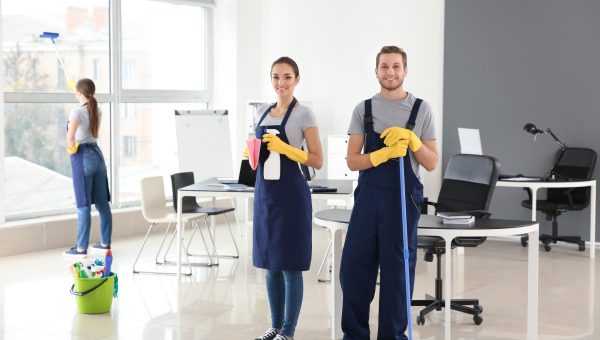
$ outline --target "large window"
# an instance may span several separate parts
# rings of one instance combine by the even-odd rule
[[[75,204],[69,156],[66,151],[66,126],[70,110],[80,106],[73,104],[27,103],[15,104],[9,103],[4,106],[5,112],[5,193],[6,211],[8,215],[19,215],[67,209],[73,208]],[[110,169],[110,116],[106,115],[101,122],[98,142]],[[110,104],[101,104],[100,108],[102,112],[110,112]]]
[[[128,0],[122,1],[123,53],[123,89],[207,90],[206,76],[206,44],[201,43],[206,35],[206,10],[200,7],[176,5],[166,2],[142,0]]]
[[[136,201],[140,199],[139,181],[145,177],[159,175],[168,176],[178,171],[177,139],[175,132],[175,119],[174,110],[179,109],[206,109],[206,104],[197,103],[177,104],[170,103],[166,104],[128,104],[122,104],[121,116],[119,124],[122,143],[121,147],[122,151],[119,163],[119,196],[122,202]],[[123,114],[125,106],[133,107],[137,114],[135,119],[129,119]],[[164,181],[168,187],[167,196],[171,196],[170,183]]]
[[[103,113],[99,142],[109,168],[113,205],[135,204],[140,198],[139,180],[145,176],[158,174],[167,176],[178,170],[174,117],[174,109],[203,109],[208,107],[209,92],[208,61],[208,27],[210,11],[203,4],[213,2],[208,0],[123,0],[116,2],[109,0],[0,0],[2,8],[2,54],[5,82],[4,125],[5,133],[4,151],[5,167],[5,214],[8,219],[70,211],[75,208],[69,159],[65,149],[66,123],[70,111],[79,105],[68,88],[69,79],[91,78],[96,83],[96,97]],[[54,41],[44,32],[59,33]],[[119,62],[119,75],[111,67]],[[121,44],[115,44],[110,40],[116,36]],[[114,13],[121,14],[121,18],[110,18]],[[115,10],[115,4],[120,4],[120,10]]]
[[[67,92],[65,70],[71,79],[78,79],[84,77],[92,78],[92,60],[96,60],[108,70],[109,60],[109,22],[108,18],[109,0],[84,0],[78,1],[64,0],[41,1],[37,0],[1,0],[2,10],[3,55],[5,72],[5,92]],[[110,76],[108,73],[96,80],[97,92],[108,93]],[[59,33],[55,41],[48,37],[39,37],[45,32]],[[63,58],[64,70],[58,57]]]

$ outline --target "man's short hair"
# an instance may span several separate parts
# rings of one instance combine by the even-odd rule
[[[404,68],[408,67],[407,66],[407,56],[406,52],[402,49],[396,46],[384,46],[377,55],[376,60],[376,68],[378,68],[379,64],[380,55],[383,54],[391,54],[393,53],[402,55]]]

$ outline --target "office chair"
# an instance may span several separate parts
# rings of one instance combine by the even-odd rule
[[[537,200],[537,206],[536,210],[541,211],[545,214],[547,220],[552,222],[552,235],[540,234],[540,240],[543,244],[546,251],[551,251],[550,243],[556,243],[560,241],[577,244],[580,251],[585,251],[585,243],[580,236],[559,236],[557,217],[563,213],[569,211],[581,210],[588,207],[590,203],[590,187],[586,188],[551,188],[547,189],[547,198],[544,200]],[[594,150],[586,148],[567,148],[561,158],[557,160],[562,150],[558,150],[554,161],[558,160],[554,171],[559,181],[580,180],[591,180],[594,170],[597,156]],[[527,188],[529,199],[521,202],[522,206],[532,210],[531,193]],[[526,247],[528,242],[528,237],[521,237],[521,244]]]
[[[426,204],[434,206],[436,212],[463,212],[479,218],[488,218],[490,214],[488,210],[499,172],[499,163],[495,158],[488,156],[465,154],[459,154],[452,157],[447,166],[437,202],[426,202]],[[425,261],[432,262],[434,254],[437,258],[437,270],[435,282],[435,296],[426,295],[424,300],[412,300],[412,306],[425,306],[417,317],[417,324],[423,325],[425,321],[425,315],[434,310],[440,311],[446,307],[442,294],[441,257],[445,252],[445,242],[443,238],[432,236],[418,236],[418,247],[425,250]],[[484,320],[479,315],[484,311],[478,299],[452,299],[450,309],[473,315],[473,322],[478,325]],[[485,241],[486,237],[460,237],[453,240],[452,247],[476,247]]]
[[[141,179],[141,206],[142,214],[145,220],[150,223],[149,227],[138,253],[133,265],[133,273],[154,274],[162,274],[173,275],[177,274],[173,272],[151,271],[141,271],[136,269],[137,263],[143,250],[149,235],[156,224],[168,223],[167,228],[155,260],[158,264],[158,256],[168,232],[171,224],[177,223],[177,214],[167,207],[164,189],[164,184],[162,176],[156,176]],[[192,222],[201,217],[205,217],[206,213],[197,213],[186,213],[182,214],[182,223]],[[191,269],[189,260],[184,248],[184,252],[189,270],[185,275],[191,275]]]
[[[207,228],[212,245],[213,254],[208,254],[209,260],[214,264],[218,264],[218,261],[213,262],[212,258],[239,258],[239,252],[237,244],[226,213],[234,211],[235,207],[201,207],[197,202],[195,197],[183,197],[182,202],[182,213],[204,213],[204,222]],[[214,235],[211,234],[207,219],[210,216],[220,215],[222,214],[228,226],[229,230],[236,252],[234,255],[219,255],[216,250],[216,230]],[[183,187],[191,185],[195,183],[193,172],[184,172],[171,175],[172,192],[175,212],[177,211],[178,197],[178,190]],[[202,254],[190,253],[189,248],[196,231],[200,233],[204,243],[204,237],[198,224],[195,224],[191,235],[185,250],[188,256],[206,256]],[[175,234],[173,236],[167,250],[171,247]]]

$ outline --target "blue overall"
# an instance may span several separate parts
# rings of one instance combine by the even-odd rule
[[[280,155],[280,180],[264,180],[263,171],[264,164],[270,152],[266,143],[262,143],[257,171],[254,195],[253,242],[253,263],[255,267],[271,270],[300,271],[306,271],[310,267],[312,247],[312,208],[309,188],[301,173],[298,164],[287,157]],[[285,126],[296,103],[295,98],[290,105],[286,113],[281,125],[259,126],[275,105],[269,107],[258,122],[256,129],[256,138],[260,140],[267,129],[277,129],[281,140],[289,144],[285,131]]]
[[[99,185],[96,183],[86,182],[84,164],[84,154],[87,152],[93,152],[104,164],[104,159],[101,151],[97,144],[98,143],[85,143],[79,145],[78,151],[74,154],[70,154],[70,160],[73,179],[73,184],[77,208],[80,208],[94,204],[97,197],[106,198],[107,202],[111,201],[108,182],[108,177],[100,178],[104,182]],[[93,190],[99,188],[106,189],[106,193],[94,194]],[[89,195],[85,193],[91,193]]]
[[[109,246],[111,242],[112,226],[112,217],[109,203],[110,197],[107,174],[104,158],[100,149],[96,143],[85,143],[79,145],[77,152],[70,157],[75,197],[78,210],[78,223],[77,247],[81,249],[87,249],[89,240],[89,236],[91,225],[91,204],[95,204],[97,210],[100,216],[100,221],[101,243]]]
[[[358,185],[355,191],[355,201],[342,254],[340,278],[343,293],[342,326],[344,339],[363,340],[370,339],[369,322],[369,309],[375,293],[377,275],[379,268],[380,283],[378,339],[407,339],[404,333],[407,327],[405,280],[399,170],[399,159],[391,159],[378,166],[360,172]],[[419,208],[423,201],[422,185],[412,170],[410,158],[405,156],[405,185],[409,254],[409,265],[411,284],[411,296],[413,291],[417,241],[417,225],[420,215]],[[371,99],[365,101],[365,115],[364,119],[365,139],[364,153],[370,153],[385,146],[379,134],[374,131],[371,104]],[[420,104],[423,100],[418,99],[412,109],[407,125],[410,130],[414,127]]]

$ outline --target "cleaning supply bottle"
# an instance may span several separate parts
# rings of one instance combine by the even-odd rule
[[[106,255],[104,263],[104,277],[109,277],[111,274],[111,267],[113,258],[112,253],[110,249],[108,249],[106,253]]]
[[[280,180],[280,155],[278,152],[271,150],[269,155],[267,159],[264,164],[263,175],[265,180]],[[279,131],[275,129],[266,129],[266,133],[277,135],[279,134]]]

